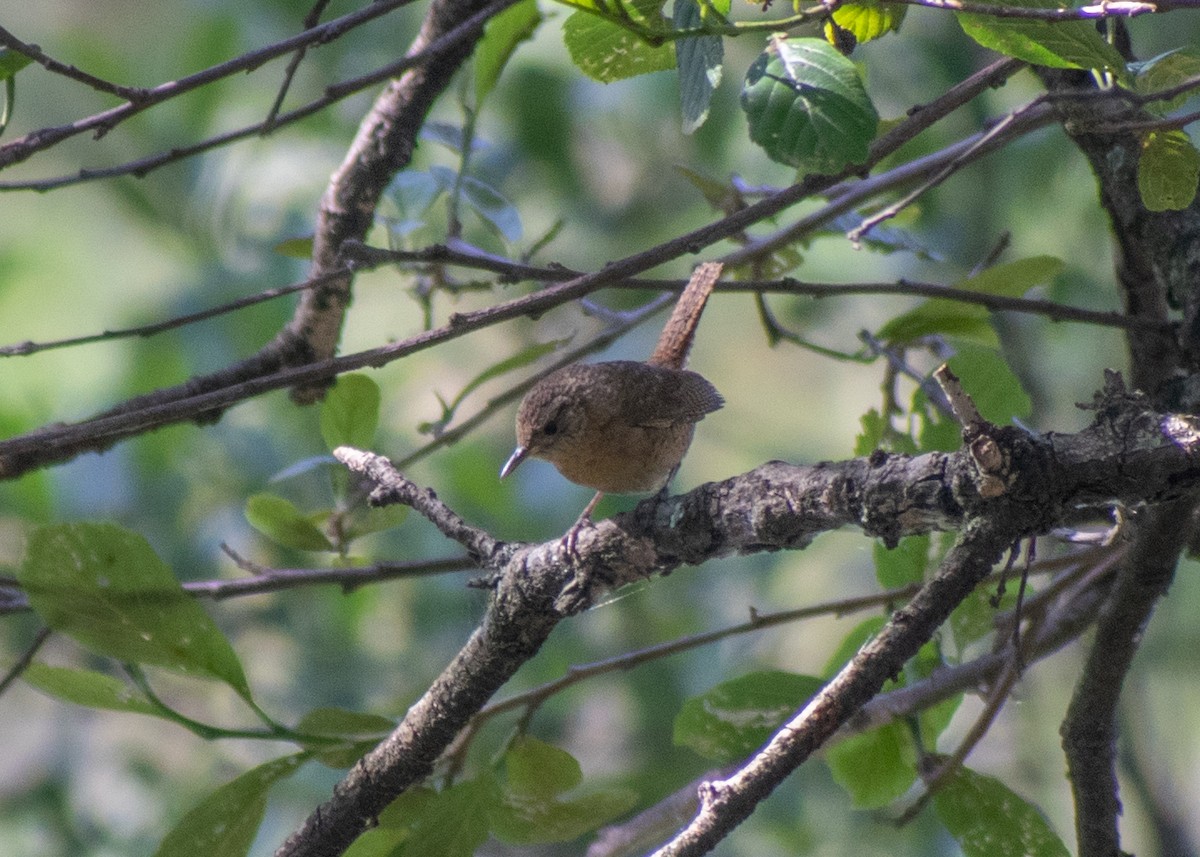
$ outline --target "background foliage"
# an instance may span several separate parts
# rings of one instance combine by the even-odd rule
[[[237,405],[211,426],[174,426],[0,485],[0,561],[42,616],[19,612],[0,622],[0,653],[14,663],[45,621],[57,629],[32,668],[0,696],[7,751],[0,755],[0,839],[14,855],[189,853],[231,806],[243,815],[206,853],[270,853],[330,790],[345,766],[420,695],[478,622],[486,596],[461,572],[354,587],[314,586],[213,602],[179,598],[170,584],[243,576],[221,545],[264,567],[289,568],[454,556],[452,546],[416,515],[347,519],[348,545],[322,529],[351,490],[326,453],[347,442],[403,459],[510,387],[550,350],[582,344],[646,295],[613,289],[585,312],[575,306],[501,325],[341,382],[323,406],[299,409],[280,391]],[[900,33],[862,44],[851,61],[817,41],[806,43],[852,121],[807,137],[770,108],[794,47],[759,34],[700,42],[676,75],[673,50],[646,45],[584,3],[541,5],[543,20],[494,82],[504,49],[491,47],[435,106],[412,165],[391,187],[372,238],[408,250],[439,241],[458,216],[472,245],[588,271],[714,218],[710,197],[739,175],[748,199],[805,171],[831,171],[861,160],[874,131],[939,94],[993,57],[964,34],[989,25],[912,7]],[[652,804],[705,772],[749,753],[775,723],[748,732],[713,715],[723,709],[791,712],[881,624],[874,613],[817,617],[737,635],[629,670],[603,673],[550,698],[524,723],[518,712],[496,716],[473,740],[456,786],[410,792],[375,837],[422,853],[580,853],[578,837],[610,817]],[[160,321],[303,278],[316,203],[373,97],[370,89],[297,124],[136,177],[81,183],[48,193],[6,192],[0,252],[2,342],[51,340]],[[896,343],[944,333],[986,417],[1068,432],[1088,421],[1075,407],[1127,360],[1119,331],[887,296],[766,299],[782,330],[797,332],[805,348],[765,327],[751,294],[718,294],[707,309],[691,364],[725,393],[727,407],[706,419],[675,483],[679,491],[774,459],[844,459],[882,444],[958,441],[931,417],[899,441],[880,417],[885,364],[829,356],[861,353],[860,330]],[[931,281],[1043,298],[1092,309],[1118,309],[1108,228],[1088,165],[1054,125],[1015,141],[935,187],[860,250],[844,237],[850,222],[778,253],[777,265],[811,281]],[[913,723],[844,741],[778,791],[720,853],[974,853],[968,818],[988,813],[1038,829],[1035,854],[1059,853],[1073,830],[1057,732],[1082,654],[1070,647],[1032,668],[954,785],[904,828],[881,823],[880,807],[901,807],[916,792]],[[625,590],[564,626],[510,685],[514,694],[562,676],[569,668],[779,611],[919,581],[936,538],[887,555],[856,533],[830,533],[804,552],[722,559]],[[296,33],[306,9],[292,2],[20,4],[4,13],[4,28],[105,79],[152,86]],[[223,366],[271,338],[293,311],[287,297],[163,334],[3,358],[0,434],[15,436]],[[1187,808],[1200,800],[1193,599],[1199,594],[1190,560],[1149,628],[1126,692],[1124,829],[1128,850],[1152,854],[1159,807]],[[509,407],[463,439],[416,461],[405,471],[471,521],[505,539],[544,540],[561,535],[590,495],[537,464],[502,484],[496,474],[513,442]],[[2,173],[12,183],[118,163],[259,120],[278,89],[284,59],[148,110],[98,139],[77,138]],[[448,289],[431,276],[388,266],[359,276],[340,352],[367,350],[510,295],[515,288],[463,275]],[[424,9],[417,3],[308,53],[293,88],[306,95],[392,60],[414,35]],[[35,67],[20,70],[5,140],[97,111],[98,94]],[[1029,71],[986,93],[908,145],[896,162],[941,149],[1042,91]],[[126,636],[95,629],[123,616],[118,578],[59,579],[104,552],[164,630],[131,651]],[[1152,57],[1196,41],[1194,14],[1131,20],[1138,56]],[[1142,183],[1146,205],[1185,206],[1190,143],[1165,141],[1167,165]],[[959,742],[982,705],[971,695],[920,725],[943,752]],[[985,594],[907,679],[949,653],[984,645],[967,625],[990,619]],[[1102,66],[1108,46],[1087,23],[1045,26],[1089,34],[1055,50]],[[637,359],[650,353],[660,315],[612,344],[604,356]],[[973,280],[999,243],[1006,247],[1002,283]],[[39,585],[72,590],[72,609],[38,602]],[[658,27],[659,4],[631,3],[623,14]],[[526,4],[509,13],[514,40],[537,20]],[[891,22],[838,20],[864,40]],[[607,37],[630,49],[622,67],[603,62]],[[702,8],[676,2],[674,24],[694,27]],[[675,261],[661,275],[686,277],[687,263]],[[737,20],[762,18],[749,6],[731,10]],[[634,504],[609,497],[600,515]],[[1200,825],[1183,817],[1194,849]],[[785,125],[787,152],[771,149]],[[905,410],[915,388],[899,384]]]

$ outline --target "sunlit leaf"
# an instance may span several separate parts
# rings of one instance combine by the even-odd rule
[[[880,540],[876,540],[873,547],[873,553],[877,579],[881,586],[890,589],[923,582],[929,561],[930,539],[928,535],[916,535],[902,538],[896,547],[889,550]]]
[[[242,857],[247,854],[254,840],[265,811],[268,791],[276,782],[292,774],[308,757],[302,753],[273,760],[251,770],[216,790],[186,814],[162,842],[154,857],[195,857],[202,854],[208,857]]]
[[[898,30],[905,16],[908,7],[899,4],[880,2],[876,0],[856,0],[838,6],[834,11],[832,17],[838,26],[850,32],[858,43],[864,43],[878,38],[894,30]]]
[[[706,692],[685,701],[674,722],[674,742],[708,758],[724,763],[741,759],[762,746],[772,734],[822,688],[824,682],[817,678],[778,671],[762,671],[748,674],[720,684]]]
[[[959,12],[957,18],[964,31],[979,44],[1003,54],[1037,65],[1064,68],[1105,69],[1119,73],[1124,72],[1124,61],[1119,52],[1101,36],[1091,21],[1051,23],[1047,21]],[[1055,0],[1003,0],[995,4],[1038,9],[1058,9],[1063,7]]]
[[[18,576],[33,608],[50,627],[69,636],[92,651],[125,662],[156,665],[192,675],[221,679],[248,700],[251,694],[239,660],[226,638],[140,535],[109,524],[77,523],[42,527],[33,532]]]
[[[834,779],[850,796],[856,807],[867,809],[884,807],[904,794],[917,779],[916,754],[911,733],[905,723],[894,722],[861,734],[852,736],[833,745],[827,750],[825,757]]]
[[[962,849],[965,857],[1068,857],[1069,851],[1038,809],[1023,799],[998,780],[968,769],[961,769],[948,778],[934,796],[934,805],[939,818]]]
[[[571,14],[563,24],[563,38],[572,60],[584,73],[596,80],[606,83],[652,72],[675,68],[675,50],[668,44],[652,46],[631,31],[591,12],[578,11]],[[631,19],[661,30],[666,30],[666,23],[661,16],[662,0],[635,0],[635,2],[624,2],[622,8],[627,11]]]
[[[860,163],[866,158],[878,124],[878,116],[864,88],[855,64],[821,39],[802,38],[790,39],[776,36],[748,70],[741,97],[742,106],[748,118],[751,138],[774,160],[797,167],[804,172],[833,173],[850,164]]]
[[[253,495],[246,501],[245,518],[256,530],[281,545],[301,550],[318,551],[331,551],[335,549],[327,536],[303,513],[290,500],[266,492]]]
[[[1000,352],[994,349],[963,343],[957,349],[957,353],[948,362],[949,366],[962,382],[963,387],[972,398],[981,414],[984,418],[998,425],[1009,425],[1014,418],[1028,418],[1032,410],[1032,401]]]
[[[1184,131],[1152,131],[1144,138],[1138,168],[1138,187],[1144,206],[1151,211],[1181,210],[1188,207],[1195,197],[1200,176],[1200,154]]]

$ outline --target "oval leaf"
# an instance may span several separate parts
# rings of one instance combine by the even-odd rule
[[[158,710],[129,686],[110,676],[90,670],[48,666],[40,663],[30,663],[20,676],[29,684],[42,692],[72,703],[92,708],[146,714],[160,714]]]
[[[705,693],[686,700],[674,722],[674,743],[688,747],[701,755],[724,763],[740,760],[763,745],[774,731],[822,688],[824,682],[817,678],[778,671],[762,671],[748,674],[716,686]]]
[[[874,0],[857,0],[857,2],[841,4],[834,11],[832,17],[838,26],[854,35],[856,42],[861,44],[878,38],[893,30],[898,30],[905,16],[907,7],[902,5],[878,2]]]
[[[968,769],[962,769],[948,778],[934,796],[934,803],[938,816],[949,832],[958,842],[966,857],[1068,857],[1070,852],[1051,828],[1041,812],[997,780]]]
[[[248,498],[245,509],[245,518],[259,532],[281,545],[302,550],[317,551],[331,551],[335,549],[329,539],[292,503],[284,498],[268,493],[259,493]]]
[[[110,524],[79,523],[43,527],[33,532],[18,576],[33,608],[50,627],[67,634],[92,651],[125,662],[152,664],[189,674],[222,679],[248,700],[251,696],[240,662],[226,638],[140,535]]]
[[[322,437],[330,451],[340,446],[368,447],[373,440],[377,428],[381,396],[379,387],[372,379],[362,374],[341,375],[334,387],[329,391],[322,405],[320,415],[320,426]]]
[[[251,770],[216,790],[186,814],[180,823],[165,837],[154,857],[193,857],[197,855],[218,855],[222,857],[242,857],[247,854],[258,830],[265,810],[267,792],[275,782],[293,773],[308,757],[303,753],[270,761]]]
[[[1151,131],[1143,141],[1142,151],[1138,167],[1138,187],[1144,206],[1151,211],[1180,210],[1187,208],[1195,198],[1200,171],[1200,155],[1184,131]]]
[[[855,65],[827,43],[818,39],[789,39],[774,37],[767,48],[749,68],[741,96],[742,105],[749,122],[751,138],[774,160],[794,166],[805,172],[834,173],[849,164],[865,161],[878,125],[878,116],[864,88]]]
[[[629,30],[590,12],[578,11],[571,14],[563,24],[563,38],[572,60],[581,71],[596,80],[607,83],[647,73],[675,68],[675,54],[670,45],[651,46]],[[637,6],[644,6],[660,20],[661,0],[650,0],[649,3],[624,3],[624,11],[635,20],[639,18],[653,22],[637,11]]]
[[[536,0],[521,0],[489,20],[474,55],[475,89],[475,108],[482,104],[493,88],[506,64],[521,42],[530,39],[542,20],[542,16],[538,9]]]
[[[578,762],[569,752],[529,737],[521,737],[516,740],[505,755],[506,785],[509,791],[522,796],[548,798],[575,788],[582,780],[582,772]]]
[[[884,807],[903,795],[917,778],[916,753],[910,729],[906,723],[894,722],[865,733],[852,736],[830,747],[824,756],[836,782],[849,794],[857,808],[872,809]]]
[[[967,13],[956,13],[963,31],[981,45],[1006,55],[1038,65],[1063,68],[1104,69],[1118,73],[1124,73],[1124,60],[1116,49],[1103,38],[1090,21],[1076,21],[1054,23],[1040,20]],[[1055,0],[1005,0],[995,4],[1038,9],[1058,9],[1062,6]]]

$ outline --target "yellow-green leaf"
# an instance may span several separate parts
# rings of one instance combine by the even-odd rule
[[[1188,207],[1195,197],[1200,176],[1200,155],[1184,131],[1151,131],[1144,139],[1138,171],[1138,186],[1143,203],[1149,211],[1181,210]]]
[[[898,30],[907,10],[906,6],[869,0],[858,0],[856,2],[844,4],[835,9],[832,16],[835,23],[852,34],[858,43],[863,43],[880,37],[893,30]]]

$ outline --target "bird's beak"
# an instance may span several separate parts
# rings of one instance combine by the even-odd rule
[[[518,446],[504,465],[500,472],[500,478],[503,479],[513,471],[529,454],[529,448],[525,446]]]

